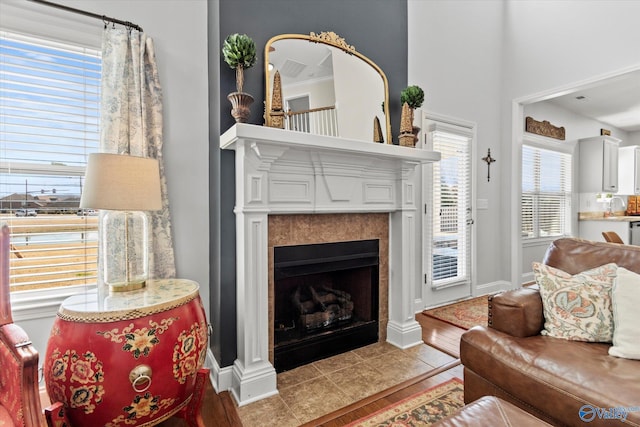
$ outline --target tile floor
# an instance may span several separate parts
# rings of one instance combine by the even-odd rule
[[[238,408],[238,412],[244,427],[261,426],[276,426],[280,427],[297,426],[348,405],[441,366],[456,359],[428,345],[416,346],[406,350],[401,350],[387,343],[377,343],[278,374],[277,379],[279,394]]]

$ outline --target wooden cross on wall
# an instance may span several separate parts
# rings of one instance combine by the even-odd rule
[[[487,177],[487,181],[490,181],[490,164],[496,161],[496,159],[492,158],[490,153],[490,149],[488,149],[487,156],[481,159],[487,163],[488,170]]]

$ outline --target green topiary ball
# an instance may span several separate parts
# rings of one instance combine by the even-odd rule
[[[406,102],[410,108],[415,109],[420,108],[424,101],[424,91],[418,86],[415,85],[406,87],[401,93],[401,106]]]
[[[254,42],[250,37],[245,34],[239,34],[235,33],[228,36],[223,43],[222,52],[225,62],[233,69],[240,67],[244,69],[252,68],[256,61],[256,47]]]

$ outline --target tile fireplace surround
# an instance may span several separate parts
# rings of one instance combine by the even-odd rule
[[[421,234],[416,228],[417,217],[420,213],[416,205],[416,192],[420,187],[415,169],[418,165],[440,160],[439,153],[419,149],[362,141],[314,135],[248,124],[236,124],[221,136],[220,148],[235,150],[237,269],[237,354],[228,382],[218,379],[226,373],[214,370],[218,392],[228,388],[240,406],[277,394],[276,373],[271,361],[273,348],[273,320],[269,306],[272,251],[274,242],[280,238],[268,229],[277,223],[288,222],[301,213],[302,225],[289,226],[289,232],[299,235],[307,223],[321,224],[318,229],[305,234],[304,241],[317,234],[315,242],[333,240],[326,236],[328,223],[335,231],[334,241],[342,241],[347,233],[350,239],[379,238],[386,244],[379,251],[388,267],[379,270],[389,294],[380,296],[380,320],[386,322],[386,330],[380,333],[381,338],[402,349],[421,343],[421,329],[414,317],[415,284],[419,281],[413,268]],[[379,214],[370,217],[372,224],[379,220],[380,214],[388,214],[388,236],[372,236],[361,223],[368,220],[361,214]],[[363,230],[360,236],[344,232],[347,228]],[[332,214],[319,220],[308,221],[308,216]],[[284,244],[294,244],[298,237]]]

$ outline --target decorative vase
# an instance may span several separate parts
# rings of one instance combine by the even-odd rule
[[[151,426],[176,414],[188,405],[194,391],[197,372],[204,363],[208,346],[208,330],[205,313],[196,282],[182,279],[157,279],[148,281],[144,289],[127,292],[116,292],[102,299],[95,293],[73,295],[62,303],[52,328],[43,362],[47,391],[53,402],[62,402],[72,426]]]
[[[405,102],[402,107],[401,119],[399,141],[400,146],[410,147],[414,147],[416,141],[415,136],[413,133],[412,118],[413,114],[412,111],[406,102]]]
[[[250,115],[250,105],[254,102],[254,98],[250,94],[243,92],[231,92],[227,97],[232,104],[232,108],[231,113],[237,123],[246,123]]]
[[[379,119],[376,115],[374,118],[373,128],[374,126],[373,133],[373,138],[374,142],[379,143],[384,143],[384,139]]]

